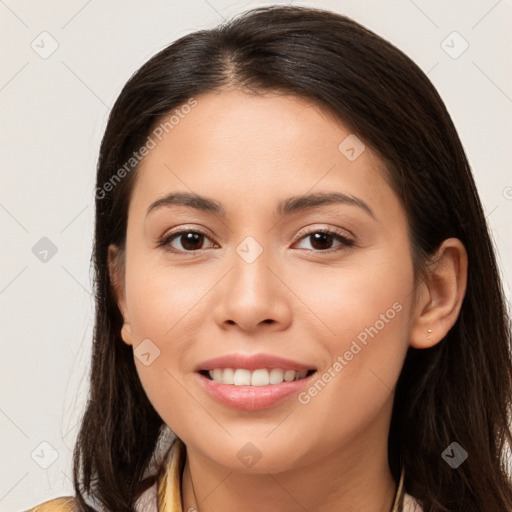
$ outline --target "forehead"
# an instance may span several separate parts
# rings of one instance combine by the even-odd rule
[[[152,136],[156,144],[139,166],[139,174],[132,201],[141,207],[173,190],[179,190],[217,197],[222,202],[243,204],[250,197],[252,205],[273,206],[274,198],[302,194],[319,189],[336,190],[363,198],[374,196],[372,201],[385,203],[392,192],[387,185],[381,165],[376,156],[328,112],[307,99],[279,94],[252,95],[239,91],[205,93],[195,98],[196,106],[180,113],[159,137]]]

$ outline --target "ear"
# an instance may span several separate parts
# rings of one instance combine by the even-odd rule
[[[114,244],[111,244],[108,249],[108,268],[110,281],[118,307],[123,317],[123,325],[121,331],[121,336],[124,342],[132,346],[132,332],[130,324],[126,302],[125,287],[125,270],[124,251]]]
[[[422,281],[418,287],[415,306],[415,312],[410,337],[410,345],[417,349],[429,348],[440,342],[446,335],[455,323],[459,315],[466,290],[467,282],[467,252],[461,241],[455,238],[449,238],[444,241],[436,252],[428,270],[427,281]]]

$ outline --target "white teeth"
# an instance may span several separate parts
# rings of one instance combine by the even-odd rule
[[[269,379],[269,383],[272,384],[278,384],[282,382],[283,382],[284,378],[283,379],[284,371],[281,369],[275,368],[270,371]]]
[[[295,378],[296,372],[292,370],[286,370],[284,374],[284,380],[288,382],[293,381]]]
[[[212,380],[220,383],[240,386],[243,385],[262,386],[272,384],[281,384],[283,381],[288,382],[305,378],[308,372],[307,369],[299,372],[292,370],[286,370],[275,368],[270,370],[266,369],[259,369],[252,371],[245,369],[237,369],[229,368],[223,369],[218,368],[208,371]]]
[[[250,385],[251,381],[251,373],[249,370],[245,369],[236,369],[234,373],[233,384],[238,386],[241,385]]]
[[[260,369],[253,371],[251,377],[250,382],[252,386],[257,386],[268,385],[270,381],[269,378],[269,374],[268,370],[264,369]]]
[[[223,370],[222,378],[221,382],[225,384],[234,384],[234,370],[230,368],[228,368]]]

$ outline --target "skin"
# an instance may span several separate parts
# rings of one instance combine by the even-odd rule
[[[427,348],[439,342],[456,321],[466,287],[467,254],[459,240],[449,239],[442,244],[426,281],[416,282],[409,241],[407,219],[399,199],[385,179],[385,170],[369,147],[352,162],[337,148],[351,131],[306,99],[269,93],[257,96],[234,90],[198,95],[197,106],[166,135],[141,163],[129,207],[125,258],[114,245],[108,253],[111,277],[125,322],[121,333],[124,341],[135,348],[147,338],[160,349],[160,355],[148,367],[135,358],[136,367],[147,396],[168,426],[187,444],[187,456],[182,485],[184,510],[217,511],[342,511],[389,512],[397,489],[387,461],[387,441],[395,387],[408,347]],[[373,325],[397,302],[402,309],[305,405],[294,396],[268,409],[250,412],[232,409],[216,402],[199,386],[194,367],[206,359],[230,353],[268,353],[313,365],[321,376],[366,328]],[[327,204],[281,217],[273,212],[279,200],[312,192],[341,192],[362,199],[374,214],[352,204]],[[171,192],[193,192],[219,201],[227,212],[224,218],[180,204],[157,208],[147,215],[149,205]],[[157,244],[164,235],[183,230],[206,232],[194,253],[186,253],[186,239],[177,237],[165,247]],[[348,247],[335,238],[318,246],[310,235],[322,228],[337,229],[356,242]],[[264,249],[252,264],[240,257],[235,248],[249,235]],[[236,455],[250,441],[262,455],[256,464],[247,468]]]

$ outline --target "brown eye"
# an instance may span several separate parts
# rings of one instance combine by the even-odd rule
[[[300,241],[309,240],[310,248],[306,247],[304,248],[311,250],[323,252],[333,249],[348,247],[354,245],[354,241],[336,232],[327,230],[319,230],[310,233],[302,237]]]
[[[323,250],[331,248],[333,242],[334,242],[335,238],[332,234],[324,233],[315,233],[308,236],[311,237],[311,246],[316,250]]]
[[[203,249],[205,241],[208,237],[202,233],[194,231],[181,231],[173,234],[163,240],[163,245],[169,246],[173,250],[177,252],[188,252]]]

